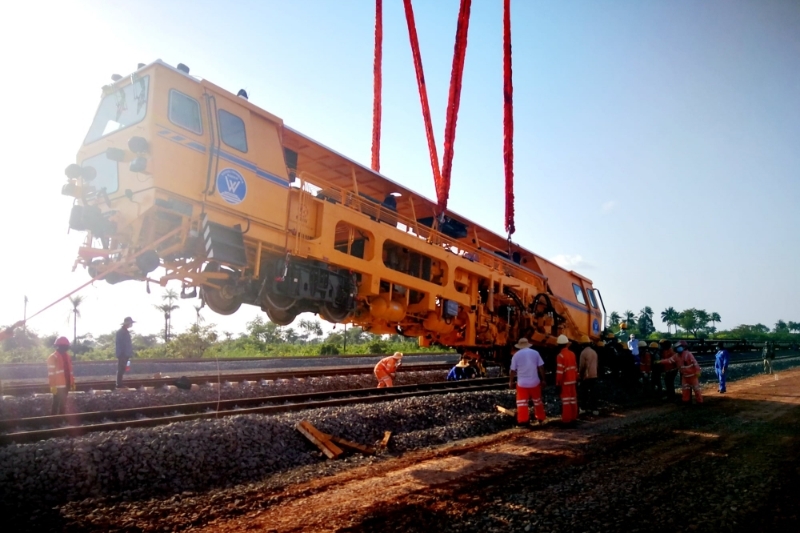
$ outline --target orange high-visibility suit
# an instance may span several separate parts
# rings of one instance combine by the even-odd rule
[[[378,381],[378,388],[392,387],[398,366],[401,364],[401,361],[393,356],[390,356],[379,361],[374,368],[374,373]]]
[[[562,422],[567,423],[577,420],[578,414],[577,391],[576,387],[577,377],[577,372],[576,357],[574,353],[565,346],[557,356],[556,379],[556,385],[561,387],[562,415]]]
[[[55,351],[47,359],[48,374],[50,387],[53,394],[53,403],[51,413],[53,415],[66,414],[66,409],[67,397],[69,389],[74,389],[74,382],[70,357],[68,353],[64,352]]]
[[[696,359],[690,351],[686,350],[678,354],[679,368],[681,376],[682,400],[685,404],[691,402],[691,394],[694,390],[695,399],[698,404],[703,403],[703,400],[699,383],[699,377],[701,369]]]

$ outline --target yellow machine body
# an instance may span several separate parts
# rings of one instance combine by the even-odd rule
[[[599,338],[603,318],[591,280],[566,270],[451,211],[437,213],[435,203],[284,125],[281,119],[218,86],[158,61],[103,89],[102,102],[75,164],[70,166],[64,193],[76,197],[69,226],[88,235],[76,262],[110,282],[153,279],[163,285],[178,279],[186,291],[197,289],[211,310],[230,315],[243,304],[259,305],[275,323],[288,324],[301,312],[315,312],[328,321],[354,323],[375,334],[397,333],[419,337],[421,343],[486,350],[505,349],[523,335],[536,346],[554,346],[556,336]]]

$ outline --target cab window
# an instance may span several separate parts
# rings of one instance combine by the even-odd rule
[[[237,116],[224,110],[218,110],[218,117],[221,140],[227,145],[242,152],[247,152],[247,142],[244,121]]]
[[[576,298],[578,302],[584,305],[586,305],[586,301],[582,290],[580,286],[576,284],[573,283],[573,287]]]
[[[598,306],[597,307],[597,302],[595,297],[594,292],[592,289],[588,289],[590,290],[587,290],[587,294],[592,307],[596,309]]]
[[[176,125],[199,135],[203,133],[200,109],[200,105],[198,101],[176,90],[172,89],[169,95],[169,121]]]

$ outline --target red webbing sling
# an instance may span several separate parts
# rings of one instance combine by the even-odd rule
[[[504,81],[503,85],[504,107],[503,127],[504,137],[503,152],[505,179],[505,228],[509,236],[515,232],[514,211],[513,172],[513,93],[512,76],[510,6],[510,0],[504,0],[503,29],[503,69]]]
[[[467,38],[470,14],[471,0],[461,0],[455,41],[449,94],[444,139],[444,149],[441,176],[441,187],[437,186],[437,196],[440,212],[444,212],[446,208],[449,194],[457,119],[460,102],[460,96],[462,84],[464,63],[467,44]]]
[[[440,172],[438,161],[438,155],[434,137],[422,63],[411,0],[404,0],[404,5],[416,75],[420,94],[421,103],[437,197],[438,209],[441,214],[445,211],[449,194],[450,176],[452,165],[454,143],[466,47],[471,0],[461,0],[458,23],[457,28],[446,121],[444,150],[444,166]]]
[[[382,88],[382,39],[383,35],[382,22],[382,0],[376,0],[375,39],[373,72],[374,80],[373,119],[372,150],[372,169],[378,173],[380,170],[380,151],[381,129],[381,112],[382,104],[381,100]]]

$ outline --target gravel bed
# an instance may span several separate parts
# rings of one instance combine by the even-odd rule
[[[80,530],[141,530],[132,523],[115,523],[115,517],[132,509],[162,530],[181,529],[206,522],[218,514],[235,512],[245,496],[334,473],[349,466],[382,460],[358,455],[339,461],[329,461],[293,428],[298,421],[306,419],[323,431],[365,444],[376,444],[387,430],[394,432],[388,454],[434,446],[457,439],[488,434],[512,427],[514,420],[497,414],[493,406],[515,407],[513,390],[460,393],[397,400],[383,403],[345,406],[278,415],[245,415],[212,420],[200,420],[163,426],[92,434],[70,439],[54,439],[37,443],[10,445],[0,449],[0,512],[29,519],[32,530],[55,519],[59,525],[74,519],[80,522]],[[597,391],[605,398],[601,403],[605,410],[640,398],[601,381]],[[732,366],[729,372],[731,381],[764,371],[760,363]],[[548,417],[558,416],[561,408],[550,387],[543,394]],[[776,370],[800,364],[799,359],[776,362]],[[536,501],[533,494],[526,491],[519,496]],[[582,486],[591,486],[591,479],[581,478]],[[707,382],[712,383],[710,371],[704,371]],[[251,502],[241,512],[253,510]],[[627,482],[622,476],[618,482],[623,486]]]
[[[126,499],[204,490],[263,479],[266,475],[294,467],[322,462],[325,457],[294,429],[297,422],[306,418],[322,431],[365,444],[378,443],[387,429],[394,434],[390,451],[399,452],[433,445],[455,439],[495,432],[511,426],[513,420],[493,414],[495,404],[514,407],[513,391],[499,391],[460,393],[395,400],[387,403],[344,406],[277,415],[247,415],[178,423],[165,426],[98,433],[70,439],[53,439],[35,443],[9,445],[0,449],[0,500],[6,505],[42,506],[90,497],[118,495]],[[550,411],[558,410],[554,398],[550,398]]]
[[[125,392],[111,391],[96,394],[82,393],[71,393],[68,398],[68,412],[91,412],[197,402],[223,400],[304,393],[371,388],[376,386],[376,378],[370,374],[271,380],[262,385],[255,382],[251,385],[230,384],[218,390],[206,384],[193,391],[157,389],[148,392],[135,390]],[[8,397],[0,402],[0,419],[22,418],[49,415],[52,404],[52,394],[40,394],[33,396]],[[444,381],[448,371],[402,371],[397,374],[396,384],[399,386]],[[499,369],[495,367],[487,370],[489,376],[499,375]]]

